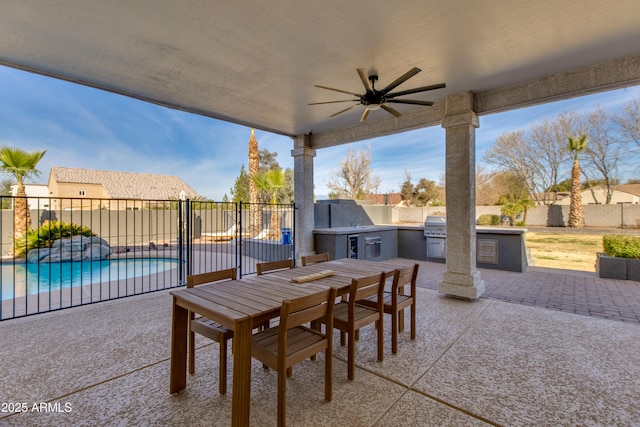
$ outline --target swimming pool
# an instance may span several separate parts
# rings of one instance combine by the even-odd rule
[[[178,260],[167,258],[130,258],[95,261],[50,263],[8,264],[2,264],[2,300],[7,300],[18,297],[85,285],[114,281],[160,273],[178,267]]]

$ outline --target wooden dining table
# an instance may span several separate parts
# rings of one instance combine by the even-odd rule
[[[282,270],[259,276],[246,276],[238,280],[206,284],[193,288],[170,291],[173,298],[170,381],[170,394],[186,389],[188,318],[189,311],[202,315],[234,331],[232,406],[232,426],[249,426],[252,335],[252,330],[266,321],[279,316],[282,301],[313,294],[329,287],[336,288],[339,296],[348,292],[352,279],[364,277],[384,272],[390,274],[396,269],[404,266],[391,263],[344,258],[337,260],[310,265],[289,270]],[[331,272],[328,276],[301,283],[294,283],[291,279],[305,278],[310,275],[319,273],[328,274],[327,269]]]

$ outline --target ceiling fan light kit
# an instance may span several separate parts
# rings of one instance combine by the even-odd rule
[[[357,94],[357,93],[320,85],[314,85],[319,88],[347,94],[356,97],[356,99],[341,100],[333,101],[311,103],[308,105],[315,105],[348,102],[356,102],[358,103],[329,116],[334,117],[350,110],[360,105],[364,105],[365,109],[361,118],[361,122],[365,121],[370,111],[374,111],[381,108],[388,112],[396,117],[401,117],[401,113],[386,103],[391,103],[432,106],[433,102],[428,101],[405,99],[395,99],[397,97],[427,91],[434,90],[446,87],[445,83],[436,84],[397,92],[390,92],[394,89],[421,71],[418,67],[414,67],[381,90],[376,89],[375,85],[378,80],[378,75],[374,74],[367,76],[364,69],[358,67],[357,72],[366,90],[364,94]]]

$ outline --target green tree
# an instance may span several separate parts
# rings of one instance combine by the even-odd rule
[[[571,191],[572,181],[570,178],[559,182],[557,184],[550,186],[547,190],[547,192],[567,192]]]
[[[232,202],[245,202],[249,201],[249,177],[246,171],[244,163],[242,164],[239,175],[236,179],[233,187],[230,191],[232,198]]]
[[[248,173],[249,181],[248,183],[249,189],[250,213],[249,232],[254,235],[259,233],[262,227],[262,211],[260,206],[258,205],[260,201],[259,196],[259,192],[255,183],[255,177],[257,177],[259,173],[259,154],[258,142],[255,136],[255,130],[251,128],[251,133],[248,145],[249,171]]]
[[[435,181],[421,178],[415,188],[415,201],[417,206],[427,206],[431,202],[439,198],[439,192],[436,185]]]
[[[11,196],[11,187],[13,183],[11,179],[3,179],[0,183],[0,196],[7,196],[2,198],[1,209],[11,209],[12,205],[12,200],[8,196]]]
[[[233,202],[250,202],[250,179],[244,164],[243,164],[233,186],[230,191]],[[267,149],[263,149],[258,151],[258,170],[257,174],[265,173],[273,169],[281,169],[276,157],[278,152],[271,152]],[[294,186],[293,179],[294,173],[291,168],[284,169],[286,182],[284,191],[278,194],[278,203],[286,204],[293,203],[294,197]],[[258,199],[259,203],[269,203],[270,199],[258,190]]]
[[[511,201],[506,201],[501,207],[501,213],[506,216],[510,218],[511,225],[525,225],[527,212],[529,207],[532,207],[536,204],[528,198],[522,198],[522,199]],[[523,213],[523,219],[519,223],[516,219],[516,216]]]
[[[405,181],[402,183],[400,192],[401,194],[401,199],[405,202],[406,206],[412,206],[414,202],[414,193],[415,187],[411,180],[411,174],[407,169],[405,172]]]
[[[272,152],[267,149],[262,149],[258,151],[259,171],[262,172],[266,172],[272,169],[279,169],[280,166],[277,160],[277,152]]]
[[[41,173],[36,169],[37,164],[42,158],[46,152],[46,150],[31,152],[27,152],[17,148],[4,146],[0,148],[0,170],[4,173],[12,176],[16,179],[17,185],[17,189],[14,210],[14,237],[20,236],[27,232],[30,225],[30,210],[26,196],[24,184],[24,180],[32,176],[37,176]]]
[[[279,240],[280,220],[279,213],[276,205],[278,204],[278,196],[285,191],[286,183],[285,173],[280,168],[269,170],[254,177],[254,181],[257,189],[269,199],[271,204],[273,205],[271,215],[268,238],[272,240]]]
[[[582,206],[582,200],[581,193],[582,191],[580,178],[581,176],[579,161],[579,153],[585,149],[587,144],[587,135],[583,135],[579,137],[568,136],[568,147],[573,155],[573,166],[571,172],[571,178],[572,182],[571,191],[570,208],[568,222],[568,227],[577,228],[584,228],[584,218]]]
[[[435,181],[424,178],[421,178],[415,186],[411,181],[411,175],[409,171],[405,171],[406,178],[401,187],[401,197],[407,206],[426,206],[440,197],[440,192]]]

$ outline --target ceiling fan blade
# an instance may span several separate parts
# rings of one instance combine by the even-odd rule
[[[406,95],[421,92],[444,88],[446,87],[445,83],[441,83],[439,84],[431,85],[402,91],[391,93],[386,95],[386,98],[394,98],[394,97]]]
[[[348,111],[362,104],[359,103],[340,111],[336,113],[329,116],[331,118],[336,116],[340,114]]]
[[[307,105],[313,105],[330,104],[334,103],[351,102],[359,102],[359,99],[352,99],[348,100],[340,100],[334,101],[320,102],[310,103]]]
[[[324,89],[334,91],[351,95],[359,97],[362,95],[356,93],[339,89],[329,87],[320,85],[315,85],[315,87]]]
[[[400,112],[385,104],[382,104],[381,107],[382,108],[396,117],[396,118],[402,116],[402,115]]]
[[[369,113],[369,109],[367,108],[365,108],[365,109],[362,116],[360,120],[360,122],[364,122],[367,118]]]
[[[409,104],[418,105],[432,106],[433,102],[428,101],[412,100],[401,100],[387,99],[386,102],[393,103]]]
[[[373,90],[368,79],[368,77],[365,70],[361,68],[358,68],[357,71],[367,92],[372,92]]]
[[[396,87],[403,83],[407,80],[415,75],[421,71],[421,69],[415,67],[397,79],[380,91],[381,93],[386,94],[388,93]]]

